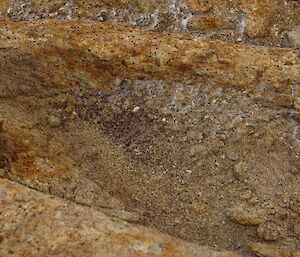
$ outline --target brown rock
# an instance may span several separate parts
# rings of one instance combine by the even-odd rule
[[[295,111],[300,111],[300,97],[296,97],[294,100],[294,108],[297,110]]]
[[[48,119],[48,122],[51,127],[59,127],[61,124],[61,122],[60,118],[53,115],[50,115]]]
[[[277,225],[275,223],[271,222],[267,222],[260,224],[257,230],[259,237],[267,241],[274,241],[278,239],[279,235],[279,229]]]
[[[298,122],[300,122],[300,112],[296,112],[293,116],[293,119]]]
[[[205,146],[200,144],[197,144],[195,145],[190,148],[190,155],[193,156],[200,154],[204,152],[205,152],[206,148]]]
[[[234,24],[221,20],[219,20],[212,16],[193,16],[193,17],[189,23],[187,24],[187,28],[190,30],[209,31],[227,29],[234,29]]]
[[[288,32],[288,36],[290,44],[295,47],[300,47],[300,26],[296,26],[298,27],[295,27],[292,31]]]
[[[247,163],[241,162],[240,162],[234,166],[233,173],[233,177],[238,181],[243,182],[245,181],[247,177],[248,169],[249,169]]]
[[[280,245],[276,244],[253,243],[252,243],[249,245],[251,249],[257,256],[262,257],[288,257],[286,256],[293,257],[298,257],[300,256],[300,252],[295,249],[297,248],[291,247],[280,247]]]
[[[146,79],[167,79],[178,80],[191,79],[224,87],[230,85],[247,90],[256,88],[265,82],[272,86],[275,82],[278,90],[278,82],[282,88],[289,87],[290,83],[296,83],[300,77],[300,68],[297,53],[284,49],[277,49],[273,52],[268,48],[257,48],[244,45],[239,45],[175,34],[170,35],[139,30],[109,23],[100,23],[77,21],[63,21],[48,20],[41,22],[2,22],[0,32],[0,43],[1,49],[17,49],[24,55],[28,55],[43,73],[43,79],[51,78],[51,85],[61,85],[65,87],[71,87],[78,86],[90,88],[104,88],[109,91],[107,84],[112,85],[116,75],[134,80],[142,77]],[[34,39],[28,36],[28,32],[33,30],[40,36]],[[6,94],[16,87],[12,87],[2,93]],[[24,62],[22,69],[27,68],[28,62]],[[34,89],[26,87],[23,91],[30,90]],[[28,72],[33,71],[28,66]]]
[[[247,207],[243,205],[239,205],[230,209],[229,210],[227,214],[228,217],[235,222],[239,224],[246,225],[257,225],[261,224],[264,218],[265,214],[266,213],[262,210],[252,207]]]
[[[191,8],[192,12],[197,13],[204,13],[210,11],[213,7],[213,1],[211,0],[187,0],[189,7]]]
[[[153,256],[177,257],[181,256],[192,257],[237,257],[241,255],[228,251],[220,252],[214,251],[207,247],[202,247],[176,239],[162,234],[152,229],[147,229],[143,227],[130,225],[126,223],[117,220],[113,221],[100,212],[89,208],[73,204],[54,197],[42,194],[7,180],[0,179],[0,203],[1,207],[0,220],[1,245],[0,250],[0,256],[29,257],[38,256],[56,256],[60,257],[67,256],[79,256],[86,257],[98,256],[149,257]]]
[[[245,31],[248,36],[253,38],[256,37],[261,37],[265,36],[270,32],[271,22],[271,18],[275,8],[276,4],[272,1],[266,0],[268,1],[256,0],[242,0],[240,8],[246,13],[246,31]]]
[[[296,235],[296,236],[300,241],[300,222],[296,223],[294,225],[294,231]]]
[[[274,98],[274,103],[273,101],[274,106],[279,107],[288,108],[292,108],[294,103],[294,100],[292,96],[290,95],[279,95]]]

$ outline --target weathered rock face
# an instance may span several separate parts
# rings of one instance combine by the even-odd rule
[[[43,23],[37,22],[28,23],[24,22],[17,23],[7,22],[2,23],[0,39],[0,47],[8,49],[14,47],[36,60],[45,73],[50,73],[53,78],[53,83],[62,83],[67,87],[78,85],[82,87],[98,88],[105,87],[112,82],[115,77],[123,79],[170,79],[174,80],[191,79],[201,82],[211,83],[217,86],[233,86],[246,90],[252,91],[263,86],[272,88],[276,91],[287,93],[291,91],[290,85],[299,83],[300,73],[299,52],[285,49],[259,48],[221,42],[175,34],[171,35],[144,31],[109,23],[101,24],[92,22],[72,21],[44,21]]]
[[[241,255],[230,252],[218,252],[206,247],[201,247],[172,238],[161,234],[154,230],[138,227],[122,222],[113,221],[101,213],[89,208],[77,205],[46,195],[37,192],[4,179],[0,179],[0,204],[1,208],[0,219],[0,256],[26,256],[30,257],[39,255],[44,256],[117,256],[131,257],[140,256],[159,256],[170,257],[183,256],[200,257],[204,256],[225,257],[237,257]]]
[[[297,42],[299,5],[297,1],[149,1],[42,1],[1,1],[0,52],[0,176],[18,184],[0,179],[0,255],[27,256],[79,255],[88,256],[237,256],[222,249],[237,251],[244,256],[299,256],[300,171],[300,99],[300,56]],[[213,247],[219,251],[186,243],[151,230],[123,223],[120,219],[158,229],[162,232],[197,244]],[[25,188],[30,187],[45,194]]]
[[[110,20],[112,21],[123,22],[146,29],[162,31],[173,31],[186,32],[198,35],[205,35],[209,37],[234,41],[242,41],[255,44],[282,46],[291,46],[287,34],[295,28],[300,22],[300,6],[298,1],[285,1],[277,0],[273,1],[251,0],[245,0],[241,1],[233,0],[185,0],[133,1],[118,1],[114,0],[100,1],[82,1],[74,0],[66,1],[56,0],[52,1],[40,0],[16,0],[12,1],[2,0],[0,4],[1,15],[16,20],[29,20],[49,18],[53,19],[85,19],[103,22]],[[194,26],[195,20],[204,15],[210,15],[223,24],[231,24],[231,26],[217,26],[215,30],[211,32],[211,26],[202,26],[196,30]]]

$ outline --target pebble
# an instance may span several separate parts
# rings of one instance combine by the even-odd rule
[[[294,104],[294,100],[292,96],[290,95],[279,95],[274,98],[274,106],[285,108],[292,108]]]
[[[48,122],[51,127],[59,127],[61,125],[61,121],[59,117],[52,115],[51,114],[48,118]]]
[[[178,91],[177,93],[176,91],[176,99],[179,101],[183,101],[187,98],[186,97],[182,92]]]
[[[294,103],[294,108],[298,111],[300,111],[300,97],[296,97]]]
[[[244,200],[248,200],[251,199],[252,195],[253,194],[251,190],[249,190],[251,189],[247,190],[241,193],[240,195],[240,199]]]
[[[203,139],[203,133],[193,130],[191,130],[187,132],[187,136],[188,138],[200,141]]]
[[[248,207],[243,205],[239,205],[230,209],[229,210],[227,213],[228,218],[229,218],[233,221],[239,224],[246,225],[260,225],[262,222],[264,218],[264,211],[253,207]]]
[[[236,151],[232,149],[227,149],[229,150],[226,150],[225,154],[228,159],[234,161],[238,161],[239,159],[239,155]]]
[[[139,106],[135,106],[132,111],[133,113],[137,113],[140,109],[140,107]]]
[[[292,31],[288,32],[288,38],[291,45],[295,47],[300,47],[300,26],[296,26]]]
[[[205,146],[200,144],[197,144],[195,145],[190,148],[190,155],[192,156],[196,156],[194,155],[200,154],[204,152],[206,148]]]
[[[243,119],[241,115],[237,115],[232,121],[230,125],[229,124],[229,128],[234,128],[239,126],[243,121]]]
[[[213,8],[213,1],[211,0],[200,1],[198,0],[187,0],[188,4],[192,11],[192,12],[197,13],[205,13],[209,11]]]
[[[299,223],[295,223],[294,226],[294,231],[296,235],[296,236],[300,241],[300,221]]]
[[[119,87],[121,84],[123,80],[118,77],[117,77],[113,80],[113,84],[115,87]]]
[[[266,241],[274,241],[278,239],[279,235],[279,229],[277,225],[275,223],[271,222],[267,221],[269,222],[267,222],[260,224],[257,230],[258,236],[262,239]]]
[[[247,168],[248,170],[247,164],[243,162],[240,162],[234,166],[233,172],[233,176],[237,181],[244,182],[247,174]]]

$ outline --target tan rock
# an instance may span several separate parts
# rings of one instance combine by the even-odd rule
[[[294,108],[298,111],[300,111],[300,97],[296,97],[294,100]]]
[[[276,4],[274,1],[256,0],[242,0],[240,8],[246,13],[246,31],[245,31],[248,36],[253,38],[266,36],[270,31],[271,23],[271,18],[275,8]]]
[[[300,252],[295,249],[297,248],[291,247],[280,247],[280,245],[278,244],[273,244],[255,243],[254,243],[249,244],[249,245],[251,249],[257,256],[262,257],[288,257],[286,256],[293,257],[298,257],[300,256]]]
[[[193,12],[198,13],[204,13],[210,11],[213,7],[213,1],[211,0],[187,0],[189,6]]]
[[[190,155],[194,156],[202,153],[205,152],[206,148],[204,145],[200,144],[195,144],[197,145],[193,145],[190,149]]]
[[[121,256],[126,257],[149,257],[153,256],[176,257],[184,256],[189,257],[237,257],[241,255],[228,251],[218,252],[206,247],[202,247],[173,238],[162,234],[152,229],[147,229],[143,227],[131,225],[117,220],[113,221],[100,212],[89,208],[73,204],[54,197],[42,194],[7,180],[0,179],[0,204],[1,208],[0,219],[0,229],[1,239],[0,256],[28,257],[41,256],[47,257],[54,256],[63,257],[68,256],[97,257],[104,256],[117,257]]]
[[[294,100],[292,96],[290,95],[277,95],[279,96],[275,96],[273,104],[274,106],[286,108],[292,108],[294,103]]]
[[[190,30],[209,31],[219,30],[230,29],[234,29],[234,24],[221,20],[219,20],[212,16],[193,16],[192,18],[187,25],[187,28]]]
[[[50,115],[48,118],[48,122],[51,127],[59,127],[61,124],[61,122],[60,118],[53,115]]]
[[[252,207],[248,207],[243,205],[239,205],[230,209],[229,210],[227,214],[228,217],[235,222],[239,224],[246,225],[257,225],[261,224],[265,216],[265,212],[262,210]]]
[[[38,66],[44,80],[53,81],[52,85],[62,85],[66,87],[78,86],[92,88],[100,88],[109,91],[108,83],[113,88],[113,82],[117,73],[120,78],[137,79],[141,77],[148,79],[170,79],[179,81],[190,79],[200,82],[210,83],[216,86],[233,86],[247,90],[253,90],[263,84],[276,85],[276,90],[280,87],[285,89],[292,83],[299,82],[300,74],[299,58],[297,52],[285,49],[275,49],[250,47],[246,45],[239,45],[176,34],[169,35],[135,29],[108,23],[98,23],[78,21],[61,21],[47,20],[42,23],[38,22],[2,22],[0,32],[0,45],[2,49],[18,49],[23,55],[27,55],[31,62]],[[34,31],[39,36],[34,39],[28,35],[29,31]],[[11,86],[3,94],[13,91],[16,87]],[[22,69],[26,69],[28,61],[22,65]],[[34,89],[26,87],[23,91]],[[29,66],[28,71],[34,72]],[[8,64],[13,61],[8,59]]]
[[[44,140],[41,132],[30,133],[24,129],[17,128],[9,125],[5,125],[5,130],[0,135],[0,142],[6,142],[0,146],[0,168],[7,170],[3,172],[2,177],[8,178],[27,186],[43,192],[48,193],[85,205],[98,207],[122,209],[124,206],[121,202],[103,190],[95,183],[89,179],[82,176],[82,173],[70,158],[57,153],[55,148],[50,150],[47,142],[43,146],[37,144]]]
[[[298,239],[300,239],[300,222],[296,223],[294,225],[294,231]]]
[[[275,223],[271,222],[266,222],[261,224],[260,224],[257,230],[258,232],[259,237],[267,241],[274,241],[278,239],[279,235],[279,229],[277,225]]]
[[[292,31],[288,32],[288,37],[291,45],[295,47],[300,47],[300,26],[296,26],[298,27],[295,27]]]

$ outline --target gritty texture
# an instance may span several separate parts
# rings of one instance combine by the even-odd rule
[[[34,191],[4,179],[0,179],[0,202],[1,206],[0,221],[0,255],[17,257],[26,256],[30,257],[33,256],[105,256],[112,257],[117,256],[140,257],[147,256],[178,257],[176,256],[199,257],[209,256],[216,257],[239,257],[239,255],[231,252],[218,252],[206,247],[201,247],[172,238],[168,236],[165,236],[154,230],[133,226],[123,222],[111,220],[101,213],[89,208],[80,206],[46,195]]]
[[[0,177],[5,178],[0,180],[0,256],[51,256],[60,254],[66,256],[234,256],[299,257],[300,173],[300,65],[298,41],[299,13],[299,1],[262,1],[258,0],[226,1],[195,0],[183,1],[42,1],[0,1]],[[118,231],[107,230],[111,223]],[[121,233],[123,225],[130,230]],[[155,232],[153,228],[173,237]],[[121,220],[137,224],[129,225]]]

